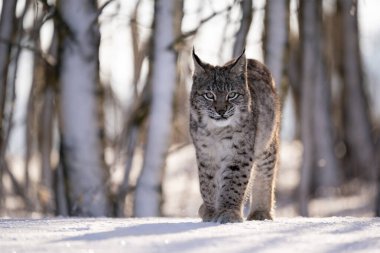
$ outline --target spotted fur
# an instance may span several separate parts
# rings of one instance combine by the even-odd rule
[[[210,221],[222,223],[243,221],[242,210],[243,202],[250,194],[252,198],[250,212],[247,219],[252,220],[273,219],[274,185],[278,160],[278,138],[280,114],[278,100],[274,87],[274,82],[268,69],[262,64],[255,60],[247,60],[244,53],[239,57],[223,66],[215,66],[202,62],[193,50],[193,57],[195,68],[193,76],[193,82],[190,99],[190,133],[196,149],[201,195],[203,199],[203,203],[199,209],[199,214],[203,221]]]

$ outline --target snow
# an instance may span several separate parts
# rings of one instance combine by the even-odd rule
[[[0,219],[0,248],[2,253],[21,252],[33,253],[38,252],[84,252],[88,253],[107,252],[214,252],[222,253],[227,252],[329,252],[379,252],[380,246],[380,218],[331,217],[327,218],[279,218],[272,221],[247,221],[243,223],[222,225],[214,223],[204,223],[194,218],[147,218],[125,219],[100,218],[96,219],[82,218],[26,219]]]
[[[297,218],[297,200],[295,196],[299,178],[299,163],[301,156],[301,147],[299,143],[290,143],[282,142],[281,165],[277,185],[277,198],[276,219],[272,221],[248,221],[238,224],[228,224],[202,223],[196,216],[201,201],[196,166],[194,146],[187,146],[169,153],[164,183],[164,215],[178,218],[153,218],[123,219],[101,218],[96,219],[74,218],[50,218],[36,219],[41,213],[28,214],[29,219],[14,219],[23,215],[12,209],[3,214],[14,218],[0,218],[0,253],[73,252],[93,253],[102,252],[127,252],[138,253],[163,252],[167,253],[212,252],[220,253],[229,252],[245,253],[252,252],[280,252],[285,253],[308,252],[380,252],[380,218],[372,218],[376,186],[356,186],[351,188],[360,190],[349,194],[311,199],[309,206],[311,218]],[[131,179],[134,184],[139,171],[135,170],[131,175]],[[142,160],[141,155],[136,158],[136,167],[140,167]],[[343,217],[318,218],[314,216],[347,216]]]

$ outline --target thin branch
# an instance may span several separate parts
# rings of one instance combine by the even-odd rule
[[[181,34],[181,35],[176,38],[175,39],[168,47],[168,49],[172,49],[175,48],[176,45],[180,43],[187,38],[191,36],[195,35],[202,26],[204,24],[216,17],[226,12],[230,11],[233,7],[239,1],[235,0],[232,4],[227,6],[226,8],[219,11],[215,11],[210,15],[207,17],[202,19],[199,23],[197,27],[191,30]]]
[[[12,46],[18,48],[29,50],[33,52],[40,53],[42,54],[42,52],[38,49],[30,45],[21,44],[21,43],[12,42],[12,41],[8,39],[0,38],[0,43],[7,44]]]
[[[2,38],[0,38],[0,43],[2,43],[7,44],[19,49],[25,49],[30,51],[34,53],[36,53],[36,55],[42,58],[48,65],[53,66],[55,65],[56,60],[50,55],[45,53],[41,50],[31,45],[23,44],[19,42],[14,42],[10,40]]]
[[[132,169],[133,160],[137,144],[138,144],[138,138],[139,132],[140,130],[138,125],[132,125],[127,138],[128,142],[126,150],[126,156],[127,158],[123,180],[120,185],[118,191],[117,198],[117,217],[124,217],[124,209],[126,196],[130,190],[130,184],[129,180]]]
[[[114,2],[114,0],[109,0],[106,2],[98,8],[97,15],[97,17],[101,15],[103,11],[110,3]]]
[[[223,31],[222,41],[221,42],[218,55],[219,61],[223,60],[222,59],[222,53],[224,50],[227,40],[227,32],[228,28],[231,24],[231,12],[227,12],[229,13],[226,13],[226,22]]]
[[[136,98],[138,95],[138,90],[137,85],[140,78],[141,68],[142,70],[142,64],[145,57],[146,47],[145,49],[147,43],[145,42],[143,46],[140,48],[139,46],[140,42],[140,38],[138,28],[136,23],[132,22],[131,23],[131,35],[133,54],[134,72],[133,76],[134,94]],[[136,3],[132,16],[132,20],[137,20],[137,16],[139,8],[141,2],[140,0]],[[147,41],[151,41],[149,37]]]
[[[67,34],[72,40],[76,41],[76,39],[73,32],[72,32],[70,28],[66,23],[62,17],[59,11],[56,6],[52,5],[51,5],[46,1],[48,0],[37,0],[40,1],[42,3],[44,8],[48,10],[48,14],[46,15],[45,19],[41,24],[41,25],[49,19],[53,18],[55,22],[56,25],[60,31]],[[95,18],[94,17],[94,22],[96,22],[98,17],[97,14]]]
[[[6,173],[8,174],[17,195],[19,195],[25,202],[28,207],[32,206],[32,204],[29,198],[26,194],[26,189],[20,184],[12,173],[8,166],[7,162],[5,160],[1,160],[1,165]]]

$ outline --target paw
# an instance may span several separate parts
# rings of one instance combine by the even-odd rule
[[[243,220],[242,216],[240,212],[235,210],[223,210],[217,214],[213,220],[213,222],[217,222],[222,224],[229,223],[234,223],[243,222]]]
[[[270,212],[268,211],[255,211],[251,213],[250,213],[248,217],[247,216],[247,220],[273,220],[273,218]]]
[[[215,214],[214,210],[211,209],[206,207],[204,204],[202,204],[199,209],[198,213],[200,217],[201,217],[203,222],[211,222],[213,219],[215,215]]]

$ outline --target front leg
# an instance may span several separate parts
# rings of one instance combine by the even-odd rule
[[[202,203],[199,209],[198,213],[201,218],[203,222],[211,222],[215,216],[215,209],[212,207],[206,206],[205,202],[203,203]]]
[[[198,167],[199,178],[200,186],[200,190],[203,202],[199,209],[198,213],[201,218],[203,222],[208,222],[212,221],[215,216],[215,193],[216,189],[215,176],[215,169],[210,165],[205,164],[205,162],[199,162]]]
[[[252,163],[248,162],[235,162],[222,169],[220,174],[218,178],[218,192],[216,198],[216,215],[213,220],[215,222],[224,223],[243,222],[242,211],[242,207],[246,192],[247,186],[249,181],[250,171]]]

